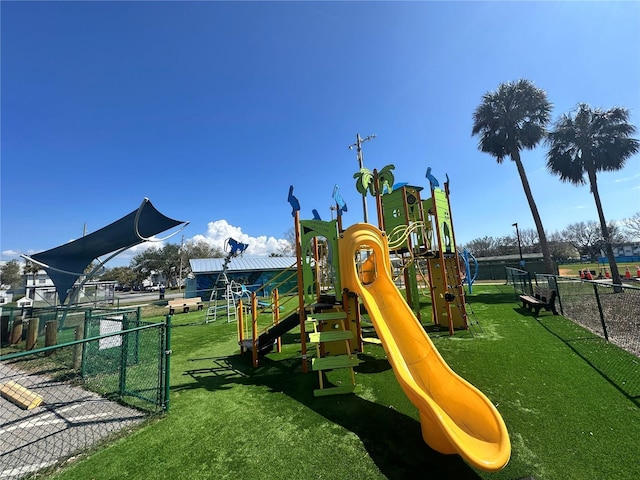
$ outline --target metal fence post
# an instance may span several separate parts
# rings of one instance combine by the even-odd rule
[[[140,354],[140,339],[141,331],[136,330],[134,338],[135,345],[134,346],[134,357],[133,361],[136,366],[139,362]],[[141,323],[142,313],[142,307],[138,307],[136,312],[136,316],[135,327],[141,326],[142,322]],[[130,328],[129,326],[126,328]]]
[[[120,364],[119,387],[119,394],[121,397],[124,396],[126,389],[127,369],[129,352],[129,334],[128,332],[121,334],[121,342],[120,349],[121,347]],[[125,332],[128,330],[128,325],[127,314],[123,314],[121,329]]]
[[[597,283],[593,283],[593,287],[598,308],[600,318],[602,326],[605,339],[605,340],[609,341],[607,329],[603,311],[597,286]]]
[[[87,349],[88,345],[84,345],[81,352],[81,377],[84,378],[86,377],[86,365]],[[91,310],[87,310],[89,311],[85,311],[85,315],[83,333],[84,336],[91,336],[91,331],[89,330],[90,326],[91,316]]]
[[[172,351],[171,350],[171,315],[167,315],[165,325],[165,338],[163,354],[164,356],[164,397],[163,402],[164,410],[168,413],[170,405],[170,360]]]
[[[555,289],[557,296],[558,302],[560,309],[560,314],[564,316],[564,312],[562,298],[562,293],[561,295],[558,279],[558,275],[554,275],[554,276],[549,277],[553,279],[553,288]]]

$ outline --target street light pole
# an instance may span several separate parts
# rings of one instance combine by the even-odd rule
[[[360,171],[363,167],[363,162],[362,143],[376,138],[375,134],[367,136],[363,140],[360,136],[358,132],[356,143],[348,147],[351,151],[355,146],[357,150],[357,157]],[[368,214],[366,198],[366,193],[363,197],[363,202],[364,222],[368,224]]]
[[[520,267],[523,268],[525,264],[525,262],[523,258],[521,242],[520,236],[519,233],[518,224],[517,222],[512,224],[512,226],[514,226],[516,230],[518,246],[519,250],[520,263]]]

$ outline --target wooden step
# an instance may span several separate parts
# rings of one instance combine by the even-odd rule
[[[312,359],[312,370],[316,371],[320,371],[354,367],[360,364],[361,362],[356,355],[339,355]]]
[[[308,315],[307,318],[310,321],[315,321],[338,320],[343,320],[347,319],[346,312],[342,311],[340,312],[335,312],[315,313]]]
[[[358,384],[354,385],[349,384],[345,385],[314,390],[314,396],[318,397],[342,394],[355,393],[362,393],[362,385]]]
[[[331,330],[327,331],[313,333],[309,333],[310,343],[315,343],[330,342],[344,340],[353,340],[353,335],[352,331],[348,330]]]

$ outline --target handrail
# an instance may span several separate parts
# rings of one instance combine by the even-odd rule
[[[400,247],[407,239],[410,235],[420,228],[424,228],[425,224],[421,221],[417,221],[412,223],[408,226],[404,225],[399,225],[392,230],[388,236],[389,240],[389,249],[394,250]],[[396,235],[400,235],[398,239],[393,239]]]
[[[268,285],[273,285],[274,281],[286,273],[291,272],[291,274],[281,282],[274,285],[273,288],[277,288],[282,285],[287,281],[291,280],[291,279],[296,273],[295,264],[283,270],[279,273],[269,280],[269,282],[262,285],[262,286],[255,290],[256,293],[265,290]]]

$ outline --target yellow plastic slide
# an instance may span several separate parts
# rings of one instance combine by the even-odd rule
[[[396,287],[392,280],[387,239],[379,229],[369,224],[360,223],[352,226],[344,232],[339,241],[339,251],[342,286],[360,295],[402,389],[419,411],[423,439],[432,449],[445,454],[457,453],[473,466],[486,471],[496,471],[502,469],[509,461],[511,449],[508,433],[502,417],[487,397],[475,387],[455,373],[445,362]],[[364,249],[369,250],[369,255],[364,262],[356,262],[356,254]]]

